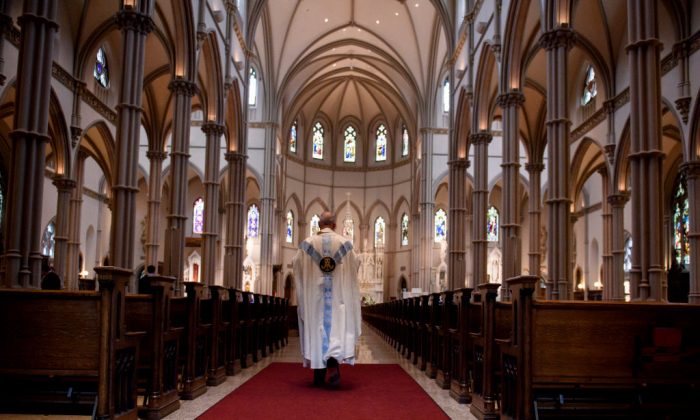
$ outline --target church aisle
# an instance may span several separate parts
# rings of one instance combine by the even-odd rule
[[[469,412],[469,406],[459,404],[449,397],[448,391],[439,389],[433,380],[428,379],[423,372],[418,369],[407,360],[403,358],[380,337],[371,327],[364,323],[359,345],[357,362],[364,364],[387,364],[394,363],[399,364],[452,419],[475,419]],[[181,409],[164,418],[168,420],[189,420],[194,419],[258,373],[272,362],[300,362],[300,353],[298,337],[289,337],[289,342],[287,346],[260,361],[253,366],[243,370],[240,374],[230,377],[223,383],[217,387],[210,387],[205,394],[192,401],[181,401]]]

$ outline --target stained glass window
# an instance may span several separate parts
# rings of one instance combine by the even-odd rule
[[[344,162],[356,162],[356,136],[357,138],[356,130],[352,126],[348,126],[345,130],[344,135]]]
[[[595,70],[592,66],[589,66],[586,75],[583,85],[583,91],[581,99],[581,104],[585,106],[597,95],[597,90]]]
[[[311,224],[310,231],[311,235],[313,235],[317,234],[320,230],[319,223],[320,219],[318,215],[314,214],[311,219],[311,221],[310,226]]]
[[[251,67],[249,72],[248,97],[248,106],[256,106],[257,100],[257,91],[258,89],[257,84],[258,80],[257,77],[257,73],[255,69]]]
[[[296,120],[295,120],[292,125],[290,129],[289,140],[289,151],[293,153],[296,153],[297,149],[297,133],[298,125]]]
[[[313,137],[312,141],[313,145],[312,156],[315,159],[323,160],[324,135],[324,127],[320,122],[316,122],[313,128]]]
[[[633,244],[631,235],[629,236],[625,242],[624,251],[624,263],[623,261],[624,272],[628,272],[631,270],[632,266],[632,248]]]
[[[258,237],[259,231],[259,208],[254,204],[249,207],[247,218],[247,237],[252,238]]]
[[[41,251],[42,255],[48,256],[50,258],[54,258],[55,233],[55,224],[53,220],[48,223],[42,237],[41,247]]]
[[[203,234],[204,218],[204,201],[201,197],[194,201],[193,210],[193,233],[198,234]]]
[[[450,109],[450,86],[449,79],[445,78],[443,85],[442,94],[442,98],[443,112],[447,113]]]
[[[287,212],[286,219],[286,243],[293,243],[293,234],[294,216],[292,211],[291,210]]]
[[[404,124],[402,127],[402,156],[404,157],[408,156],[409,152],[409,135],[407,127]]]
[[[96,54],[96,59],[94,68],[93,75],[96,81],[104,88],[109,88],[109,70],[105,51],[103,48],[99,48]]]
[[[435,227],[435,235],[434,242],[440,242],[446,240],[447,218],[447,214],[443,209],[439,208],[436,212],[434,217]]]
[[[495,207],[491,206],[487,212],[487,222],[486,237],[487,241],[492,242],[498,242],[499,238],[499,216],[498,211]]]
[[[409,242],[408,236],[409,218],[408,216],[405,212],[402,216],[401,221],[401,246],[407,246]]]
[[[375,248],[379,248],[384,246],[385,240],[385,222],[382,217],[378,217],[375,222],[375,240],[374,244]]]
[[[689,206],[685,175],[681,174],[677,181],[673,202],[673,241],[676,263],[687,267],[690,263],[689,223]]]
[[[352,241],[354,240],[354,223],[353,219],[349,216],[348,216],[344,219],[343,224],[343,228],[342,232],[343,236]]]
[[[380,124],[376,132],[376,161],[386,161],[387,155],[387,132],[386,128],[384,124]]]

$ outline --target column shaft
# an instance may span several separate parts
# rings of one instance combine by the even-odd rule
[[[220,147],[221,137],[224,132],[224,126],[214,123],[207,123],[202,126],[202,129],[206,135],[205,178],[204,184],[205,188],[205,205],[203,243],[202,274],[202,278],[205,283],[209,285],[215,284],[216,264],[216,250],[219,228],[219,184],[218,179],[219,173]]]
[[[608,196],[607,200],[611,207],[612,213],[611,217],[612,237],[612,270],[611,268],[612,277],[610,283],[610,299],[616,301],[625,301],[624,284],[624,254],[625,250],[624,225],[624,209],[625,205],[629,199],[629,195],[625,193],[616,193]]]
[[[244,239],[245,211],[244,207],[245,191],[245,185],[246,155],[235,152],[228,152],[225,156],[228,163],[228,189],[226,206],[227,228],[224,263],[224,285],[242,290],[242,270]]]
[[[268,121],[265,125],[265,149],[264,178],[261,202],[260,227],[260,241],[261,251],[260,258],[261,270],[256,292],[261,293],[270,294],[272,290],[273,274],[273,251],[276,228],[275,211],[276,184],[277,180],[276,173],[277,169],[276,152],[276,135],[277,127],[275,123]]]
[[[528,270],[530,275],[541,277],[541,260],[542,256],[540,252],[541,208],[541,174],[544,168],[543,163],[529,163],[525,165],[529,174],[530,188],[528,199],[529,235]]]
[[[66,275],[64,282],[66,289],[73,290],[78,290],[78,284],[79,272],[83,269],[79,265],[80,243],[81,214],[83,199],[84,173],[85,160],[87,155],[79,151],[78,157],[75,163],[75,187],[72,192],[70,199],[69,230],[68,247],[66,267]]]
[[[66,288],[68,253],[68,242],[70,234],[70,228],[69,224],[70,214],[70,201],[72,190],[75,189],[75,181],[69,178],[57,177],[53,182],[57,189],[58,194],[55,224],[56,229],[54,239],[54,268],[56,272],[62,280],[62,287]]]
[[[448,241],[448,271],[449,289],[454,290],[465,287],[466,271],[466,243],[467,239],[464,234],[466,232],[467,204],[466,172],[469,162],[465,159],[457,159],[449,161],[449,210],[448,219],[449,231],[453,233],[447,237]]]
[[[472,287],[481,284],[488,283],[487,272],[487,246],[486,237],[488,194],[488,146],[492,138],[491,133],[485,132],[479,132],[470,136],[470,141],[474,148],[474,189],[472,194],[473,198],[472,253],[473,277],[473,284],[467,286]]]
[[[423,291],[437,291],[430,287],[433,281],[432,270],[432,251],[434,244],[434,201],[432,185],[433,133],[431,129],[421,129],[422,140],[422,156],[421,187],[420,208],[421,212],[420,227],[421,238],[420,247],[419,284]]]
[[[13,130],[10,134],[12,147],[11,166],[9,171],[5,247],[5,274],[3,282],[5,287],[39,287],[41,278],[41,238],[43,226],[41,222],[45,161],[45,143],[48,139],[48,125],[54,43],[58,26],[55,20],[57,2],[53,0],[33,1],[26,0],[19,23],[22,28],[17,70],[16,97]]]
[[[145,248],[145,262],[146,266],[153,265],[158,271],[158,256],[160,224],[160,208],[162,193],[162,167],[163,161],[167,156],[166,152],[158,150],[150,150],[146,153],[150,163],[149,172],[149,191],[147,215],[147,226],[146,230],[147,234]]]
[[[661,111],[660,50],[662,45],[658,39],[657,0],[628,0],[628,15],[636,18],[628,20],[628,38],[630,43],[627,47],[630,72],[630,124],[631,144],[629,157],[631,161],[631,197],[632,205],[635,210],[632,214],[632,234],[633,240],[631,282],[631,291],[634,300],[666,300],[666,284],[664,264],[663,203],[663,153],[661,145]]]
[[[683,165],[682,170],[686,171],[686,176],[688,192],[689,210],[689,230],[690,252],[690,280],[689,297],[688,302],[696,304],[700,303],[700,271],[699,267],[700,257],[700,207],[696,204],[700,202],[700,161],[692,161]]]

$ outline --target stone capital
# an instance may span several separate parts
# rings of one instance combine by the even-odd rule
[[[696,179],[700,178],[700,160],[695,160],[688,162],[684,163],[680,166],[680,170],[685,174],[688,179]]]
[[[201,129],[206,135],[210,135],[214,136],[218,138],[223,135],[225,130],[225,126],[221,124],[214,122],[209,121],[202,124]]]
[[[607,198],[609,204],[614,207],[623,207],[628,201],[631,195],[627,192],[617,192],[619,193],[610,194]]]
[[[182,95],[192,97],[197,92],[197,87],[195,83],[178,77],[170,81],[168,88],[170,91],[177,95]]]
[[[540,162],[535,162],[531,163],[529,162],[525,164],[525,169],[530,173],[542,172],[544,169],[544,164]]]
[[[146,153],[147,158],[150,160],[158,160],[163,161],[167,156],[167,152],[158,150],[148,150]]]
[[[77,184],[75,180],[61,176],[57,176],[53,178],[53,183],[57,188],[59,192],[71,192],[75,188]]]
[[[128,30],[138,32],[142,34],[148,34],[154,29],[155,25],[153,20],[149,15],[141,13],[132,9],[121,9],[116,15],[116,22],[118,27],[123,30]]]
[[[471,134],[470,133],[469,139],[471,143],[475,145],[483,143],[488,145],[491,141],[493,136],[490,132],[481,131],[483,132],[479,132]]]
[[[497,97],[497,104],[503,109],[511,107],[519,107],[524,103],[525,99],[524,94],[520,90],[514,89],[502,94]]]
[[[539,43],[542,48],[546,50],[550,50],[560,48],[564,48],[568,49],[572,47],[576,37],[575,33],[571,28],[565,27],[557,27],[557,28],[544,32],[540,38]]]
[[[456,159],[448,162],[448,166],[450,166],[457,169],[462,169],[466,170],[470,165],[470,161],[466,159]]]
[[[238,162],[242,162],[246,160],[247,156],[244,154],[237,152],[226,152],[224,156],[226,161],[233,163]]]

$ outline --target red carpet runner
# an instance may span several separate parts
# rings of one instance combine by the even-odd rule
[[[301,363],[273,363],[252,378],[208,410],[198,419],[319,419],[330,420],[355,419],[447,419],[446,415],[411,377],[398,365],[367,364],[351,366],[341,365],[341,385],[336,389],[312,387],[312,370],[302,368]]]

